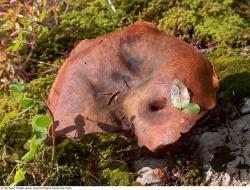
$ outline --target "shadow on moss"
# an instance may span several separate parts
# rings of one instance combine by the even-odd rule
[[[220,89],[219,98],[224,100],[227,101],[239,102],[242,98],[250,96],[250,72],[245,72],[241,73],[238,73],[226,76],[220,83]]]

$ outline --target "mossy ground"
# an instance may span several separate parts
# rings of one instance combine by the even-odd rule
[[[13,100],[8,88],[8,82],[14,80],[17,75],[27,82],[27,86],[33,93],[26,93],[27,97],[45,101],[50,88],[59,66],[67,56],[71,49],[82,39],[91,38],[116,30],[128,25],[137,20],[154,22],[162,32],[176,36],[200,48],[208,48],[217,44],[213,50],[205,56],[213,62],[220,78],[219,102],[226,102],[237,105],[244,97],[250,97],[250,50],[244,50],[250,43],[250,36],[249,32],[250,26],[250,10],[248,1],[240,0],[182,0],[178,1],[170,0],[112,0],[116,9],[115,13],[107,4],[106,0],[80,1],[69,1],[64,0],[59,2],[55,13],[49,11],[44,22],[31,34],[35,36],[35,45],[30,56],[29,52],[31,48],[28,43],[21,46],[15,56],[10,56],[6,59],[0,58],[0,63],[4,60],[6,64],[0,67],[0,120],[8,113],[14,110],[21,111],[18,101]],[[135,175],[131,170],[128,163],[139,156],[138,150],[131,149],[131,145],[137,144],[133,138],[125,134],[115,134],[111,135],[95,135],[87,136],[81,143],[68,139],[58,142],[56,149],[57,170],[52,172],[50,168],[51,156],[51,146],[47,144],[40,147],[39,154],[34,161],[28,164],[27,180],[21,184],[23,185],[134,185]],[[12,120],[0,129],[0,152],[4,152],[3,147],[7,149],[0,161],[0,185],[9,185],[13,180],[14,175],[13,169],[17,162],[26,151],[25,145],[31,134],[30,118],[39,113],[45,113],[44,108],[38,104],[29,111]],[[198,164],[184,164],[183,159],[189,159],[191,163],[197,163],[188,154],[178,154],[180,162],[176,161],[176,168],[180,167],[180,163],[190,169],[183,174],[181,185],[197,185],[202,183],[201,170]],[[16,69],[14,74],[8,65],[18,66],[25,61],[25,66],[23,70]],[[10,41],[8,32],[0,34]],[[27,32],[27,42],[30,37]],[[0,48],[0,56],[3,50]]]
[[[219,100],[231,102],[235,103],[239,103],[244,97],[250,97],[250,81],[249,83],[250,75],[250,56],[249,48],[245,54],[241,49],[227,49],[219,47],[207,56],[209,60],[213,63],[220,79],[220,90],[218,96]]]

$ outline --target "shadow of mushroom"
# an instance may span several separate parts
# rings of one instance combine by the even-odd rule
[[[249,97],[250,95],[250,72],[241,72],[243,73],[238,73],[226,76],[226,77],[222,79],[220,83],[219,100],[222,101],[232,101],[236,103],[239,103],[240,100],[245,97]]]
[[[80,138],[81,140],[85,133],[84,126],[86,125],[85,120],[85,118],[80,114],[78,114],[74,119],[74,124],[76,125],[67,126],[69,127],[64,128],[61,130],[57,132],[57,136],[60,136],[60,134],[65,134],[69,133],[73,131],[75,131],[75,136],[79,138],[79,140]],[[59,125],[59,122],[58,123]]]

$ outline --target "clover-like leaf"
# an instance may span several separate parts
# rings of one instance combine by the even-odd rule
[[[50,116],[46,115],[37,115],[35,116],[34,116],[31,123],[33,127],[38,128],[48,128],[50,126],[52,122],[52,118]]]
[[[176,79],[172,82],[171,91],[171,99],[173,106],[179,109],[182,109],[186,107],[190,102],[190,96],[187,88],[180,80]]]
[[[23,98],[20,102],[22,108],[27,108],[25,109],[31,108],[34,104],[34,100],[31,98]]]
[[[185,107],[185,110],[189,111],[187,112],[193,115],[195,115],[199,113],[200,111],[200,106],[199,105],[194,103],[190,103],[189,105]]]
[[[38,139],[37,138],[37,142],[39,145],[42,141],[43,140],[47,137],[48,131],[49,126],[52,124],[52,118],[50,116],[46,115],[38,115],[34,116],[31,122],[34,133],[36,134]]]
[[[24,92],[25,88],[25,86],[19,82],[17,81],[13,82],[10,86],[10,89],[13,93],[18,94],[22,92]]]

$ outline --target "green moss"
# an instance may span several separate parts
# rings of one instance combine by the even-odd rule
[[[26,94],[27,98],[29,96],[36,100],[39,100],[39,98],[45,101],[46,101],[49,91],[55,78],[55,76],[49,76],[51,77],[42,78],[38,78],[33,80],[27,84],[27,88],[32,92]]]
[[[24,145],[31,135],[31,132],[29,124],[28,124],[30,119],[30,115],[24,113],[22,117],[14,118],[14,120],[10,122],[5,124],[5,126],[1,127],[0,130],[0,142],[6,144],[10,147],[14,148],[15,149],[22,149]],[[21,109],[18,103],[11,99],[11,96],[5,94],[0,96],[0,122],[4,116],[8,113],[12,111],[18,111]]]
[[[32,132],[30,122],[33,116],[39,113],[44,113],[45,111],[41,105],[39,103],[30,110],[14,118],[4,126],[0,128],[0,141],[9,146],[15,149],[23,149],[23,146],[27,141],[30,137]],[[48,92],[54,78],[50,77],[48,78],[42,78],[36,79],[27,84],[27,88],[32,92],[24,94],[27,97],[31,97],[35,100],[46,100]],[[21,107],[20,107],[18,99],[14,99],[9,91],[0,94],[0,122],[4,116],[9,112],[14,111],[21,112]]]
[[[33,181],[31,176],[27,173],[27,181],[24,182],[25,185],[40,185],[43,181],[42,175],[49,176],[48,183],[50,185],[125,185],[133,184],[134,178],[134,174],[128,171],[127,162],[132,157],[128,157],[126,149],[130,145],[134,143],[133,139],[130,139],[122,135],[113,134],[109,135],[87,135],[81,143],[70,139],[66,139],[61,142],[57,140],[56,157],[59,173],[49,173],[50,168],[45,162],[50,163],[51,159],[51,148],[48,146],[43,146],[39,151],[40,153],[30,167],[31,171],[37,171],[36,183],[28,181]],[[0,129],[0,141],[12,149],[7,149],[7,152],[14,157],[13,150],[20,155],[15,159],[20,159],[24,152],[24,145],[30,137],[32,132],[30,122],[33,116],[39,113],[45,113],[44,109],[40,104],[36,104],[31,110],[21,115],[20,118],[15,118]],[[27,97],[31,97],[36,100],[46,100],[48,93],[54,77],[36,79],[27,84],[28,92],[24,94]],[[7,91],[1,94],[0,105],[0,118],[3,118],[6,113],[15,110],[20,112],[21,110],[18,101],[13,100],[10,92]],[[5,165],[0,177],[3,181],[6,180],[6,172],[10,172],[13,167],[13,164],[0,161],[0,165]],[[12,181],[11,180],[3,183],[8,184]],[[45,154],[46,160],[43,159]]]
[[[61,172],[60,180],[64,182],[56,185],[72,185],[76,184],[81,185],[130,185],[134,184],[134,174],[129,171],[127,165],[127,160],[132,158],[126,157],[127,153],[126,149],[131,143],[131,139],[125,139],[123,135],[115,134],[106,135],[96,134],[86,136],[82,142],[77,142],[71,139],[66,139],[57,145],[57,155],[56,155],[59,167],[62,171]],[[74,170],[70,172],[66,172],[70,168]]]
[[[190,170],[185,173],[181,178],[181,184],[185,186],[191,186],[202,185],[200,184],[204,183],[204,179],[201,168],[196,169],[194,168]]]
[[[194,157],[187,152],[184,151],[184,153],[179,154],[175,156],[176,158],[174,168],[172,172],[173,172],[173,175],[177,170],[180,174],[181,172],[180,179],[180,185],[191,186],[199,185],[203,184],[205,180],[202,171],[202,167],[199,163],[196,157]],[[188,146],[185,150],[189,150]]]
[[[124,13],[124,17],[125,15],[131,22],[136,21],[139,17],[143,9],[146,8],[151,1],[152,0],[132,0],[134,1],[128,0],[113,0],[115,7],[119,10]]]
[[[159,21],[159,26],[160,30],[168,34],[174,35],[178,37],[180,37],[185,40],[188,40],[192,38],[194,27],[195,26],[197,21],[197,17],[194,15],[196,14],[194,10],[186,10],[179,8],[175,7],[169,10],[164,13],[164,17]]]
[[[144,17],[150,21],[155,19],[146,15],[152,15],[157,18],[156,22],[159,23],[160,30],[168,34],[174,35],[179,37],[187,41],[191,42],[195,42],[200,45],[206,45],[212,41],[216,41],[227,44],[230,46],[243,46],[247,44],[250,40],[249,27],[250,29],[250,22],[235,11],[233,5],[233,1],[229,0],[208,0],[210,1],[194,0],[196,1],[191,0],[175,1],[175,3],[170,0],[159,0],[157,1],[153,1],[148,8],[143,11],[142,15],[146,14]],[[156,10],[152,10],[153,7]]]
[[[140,19],[145,20],[151,22],[153,22],[158,23],[159,19],[163,17],[163,13],[174,6],[176,1],[174,0],[167,0],[169,1],[163,0],[153,0],[149,2],[147,7],[144,8],[141,15],[140,14]]]
[[[59,13],[59,25],[52,28],[48,26],[42,28],[42,29],[38,35],[37,38],[38,49],[36,51],[36,56],[43,60],[53,60],[57,57],[62,55],[66,52],[69,52],[76,43],[84,39],[94,38],[99,35],[103,35],[104,34],[112,31],[126,24],[122,18],[124,17],[123,11],[118,10],[114,13],[103,3],[99,0],[90,1],[86,0],[80,1],[72,0],[66,12],[65,8],[66,6],[61,7]]]
[[[220,83],[220,88],[219,99],[223,101],[231,101],[235,103],[239,103],[242,99],[242,98],[249,97],[250,95],[250,72],[241,72],[243,73],[238,73],[230,75],[229,75],[223,79]]]
[[[127,186],[131,184],[131,181],[133,181],[133,175],[126,170],[128,169],[121,167],[113,169],[109,168],[108,168],[102,171],[102,178],[105,184],[113,186]]]
[[[250,67],[250,61],[249,57],[241,55],[240,54],[240,50],[238,49],[228,49],[218,48],[218,49],[214,51],[214,52],[207,56],[210,61],[214,63],[217,72],[220,79],[220,88],[218,96],[220,101],[228,101],[239,102],[242,98],[250,96],[250,73],[249,75]]]
[[[211,0],[207,1],[197,0],[183,0],[179,1],[167,0],[137,0],[133,1],[127,0],[113,0],[113,3],[116,8],[116,12],[112,12],[107,5],[105,0],[83,1],[79,1],[73,0],[69,5],[67,10],[62,5],[58,12],[58,25],[53,27],[49,24],[41,28],[37,36],[37,47],[34,53],[34,57],[38,57],[41,60],[55,60],[56,57],[64,55],[72,49],[80,40],[94,38],[117,29],[128,25],[137,20],[143,20],[156,23],[161,31],[177,36],[189,42],[194,42],[200,45],[206,46],[213,41],[217,41],[221,43],[225,43],[229,46],[243,46],[250,42],[250,35],[249,33],[250,23],[247,19],[234,9],[234,1],[230,0]]]
[[[250,59],[247,58],[242,56],[236,55],[229,56],[223,55],[217,58],[210,58],[210,59],[214,64],[218,73],[218,74],[221,79],[226,77],[226,76],[238,73],[246,72],[250,70]]]
[[[77,185],[120,185],[139,185],[134,182],[135,176],[131,171],[130,173],[127,163],[127,161],[132,158],[127,156],[128,152],[126,150],[131,143],[130,140],[124,140],[123,135],[119,134],[113,135],[89,135],[81,142],[77,142],[71,139],[65,139],[60,142],[58,138],[56,149],[56,162],[57,170],[51,171],[51,147],[47,145],[42,145],[39,150],[35,160],[27,164],[28,172],[26,176],[26,179],[23,185],[41,185],[44,181],[46,176],[48,177],[48,181],[47,185],[54,185],[58,186],[63,185],[70,185],[68,186]],[[9,185],[14,176],[11,176],[10,180],[7,184],[6,178],[14,166],[12,162],[4,162],[0,159],[0,166],[3,166],[0,172],[0,177],[3,181],[3,185]],[[9,154],[10,159],[14,159],[14,155]],[[36,183],[33,179],[32,172],[35,175]]]

